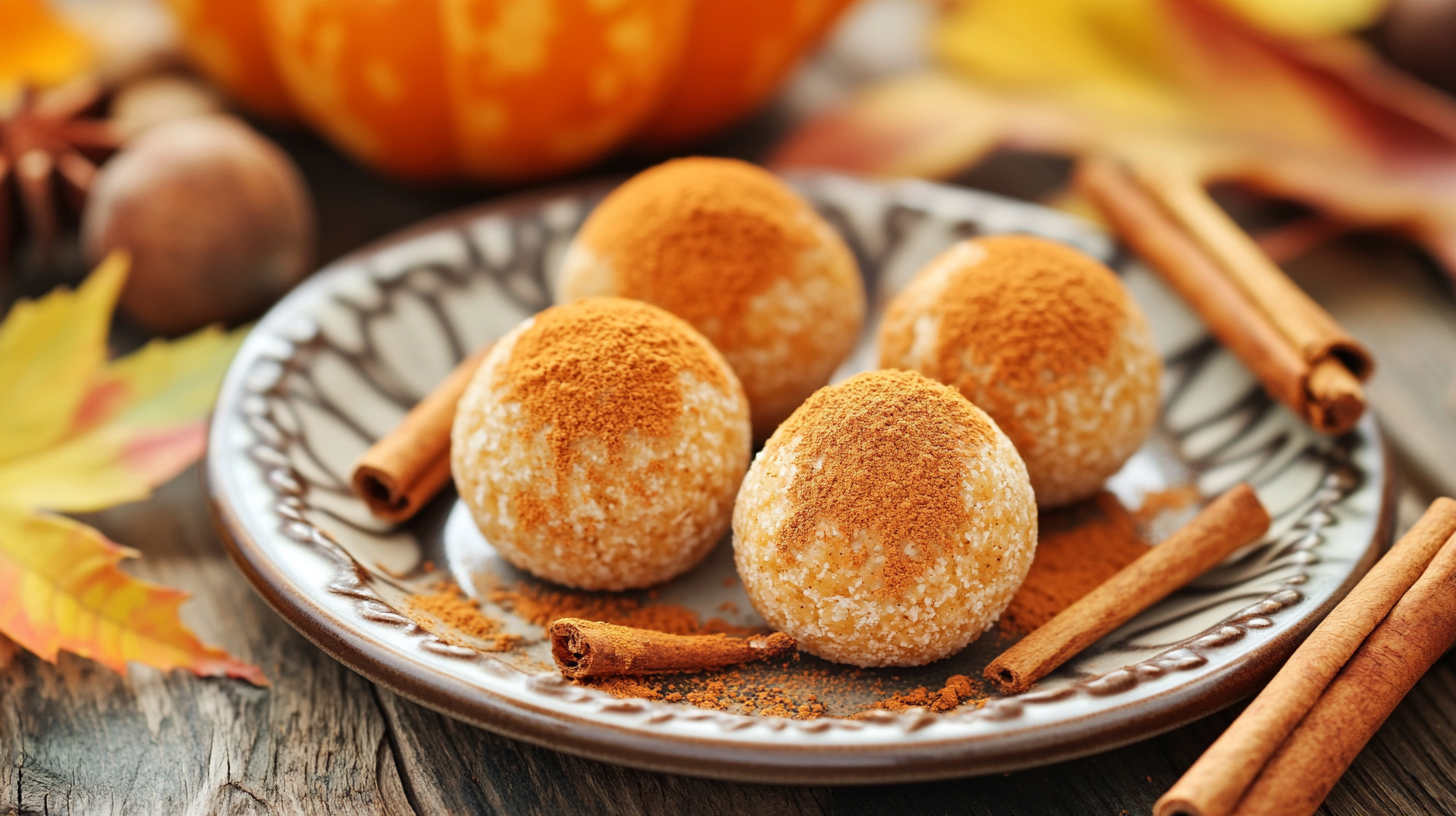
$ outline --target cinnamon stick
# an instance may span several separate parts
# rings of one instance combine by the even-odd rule
[[[396,523],[409,519],[450,480],[449,444],[456,405],[491,346],[487,344],[460,363],[441,385],[421,400],[406,416],[396,428],[378,440],[356,462],[351,479],[352,488],[377,518]]]
[[[550,627],[553,657],[560,671],[567,677],[576,678],[703,671],[759,660],[771,659],[790,654],[797,647],[794,638],[782,633],[746,638],[734,638],[722,634],[686,636],[565,617],[556,621]]]
[[[1209,195],[1201,182],[1190,174],[1170,171],[1167,167],[1145,165],[1138,169],[1138,178],[1190,235],[1194,237],[1250,299],[1274,324],[1311,366],[1333,358],[1360,380],[1366,379],[1374,368],[1369,351],[1337,324],[1331,316],[1292,281]]]
[[[1080,164],[1077,179],[1079,187],[1106,216],[1123,239],[1202,317],[1214,336],[1253,372],[1269,393],[1319,431],[1335,435],[1350,430],[1365,411],[1365,399],[1360,381],[1373,367],[1368,353],[1281,272],[1198,186],[1195,192],[1177,189],[1172,182],[1164,182],[1160,198],[1109,159],[1090,158]],[[1182,220],[1165,208],[1169,200],[1183,209],[1188,217]],[[1303,316],[1296,319],[1284,315],[1291,310]],[[1251,277],[1256,282],[1247,287],[1242,283]],[[1192,235],[1189,224],[1202,232]],[[1264,300],[1255,300],[1251,288]],[[1240,267],[1231,273],[1229,264]]]
[[[1314,813],[1357,755],[1424,673],[1456,642],[1456,536],[1448,539],[1419,579],[1364,642],[1291,735],[1268,762],[1235,811],[1235,816],[1260,816],[1267,814],[1307,816]]]
[[[1146,259],[1167,283],[1201,316],[1213,335],[1254,373],[1270,394],[1302,417],[1308,412],[1304,380],[1310,375],[1309,366],[1262,313],[1252,308],[1237,287],[1223,275],[1217,264],[1123,171],[1108,159],[1087,159],[1079,167],[1077,183],[1134,251]]]
[[[1090,645],[1267,532],[1270,518],[1250,486],[1240,483],[1209,504],[1193,520],[1167,540],[1153,548],[992,661],[985,670],[984,677],[1005,693],[1020,693]]]
[[[1235,721],[1155,805],[1156,816],[1228,816],[1262,768],[1310,709],[1340,670],[1401,597],[1413,586],[1441,547],[1456,531],[1456,501],[1445,498],[1435,500],[1418,522],[1384,556],[1299,647],[1276,676]]]

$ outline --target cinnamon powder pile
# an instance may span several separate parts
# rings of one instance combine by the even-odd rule
[[[1036,629],[1148,550],[1148,545],[1139,537],[1133,517],[1114,495],[1104,491],[1089,499],[1041,515],[1037,552],[1028,575],[1001,619],[1001,627],[1009,632],[1024,634]]]
[[[611,677],[577,682],[622,698],[631,698],[690,704],[703,709],[764,716],[775,716],[793,719],[815,719],[825,714],[826,708],[815,692],[807,689],[814,684],[802,682],[792,675],[767,677],[762,670],[740,668],[710,673],[673,675],[654,677]]]
[[[610,460],[619,457],[629,432],[662,438],[672,433],[684,403],[678,374],[688,371],[700,381],[726,387],[725,374],[684,323],[667,313],[638,302],[619,298],[600,298],[546,310],[536,316],[534,324],[517,338],[508,362],[497,373],[497,384],[509,384],[512,399],[521,402],[532,432],[546,427],[558,486],[550,505],[528,492],[515,496],[519,518],[528,528],[543,524],[560,515],[561,485],[570,478],[579,457],[578,441],[588,437],[602,442]]]
[[[900,712],[916,706],[942,714],[967,705],[981,708],[990,697],[980,682],[962,675],[951,675],[938,690],[921,685],[904,691],[897,678],[880,672],[837,666],[790,662],[774,665],[749,665],[721,672],[647,677],[619,677],[584,680],[578,683],[620,697],[689,704],[710,710],[796,719],[815,719],[828,715],[828,699],[867,691],[874,699],[849,716],[854,719],[876,710]]]
[[[924,708],[937,713],[952,711],[968,701],[973,701],[977,708],[984,706],[988,697],[982,684],[978,679],[971,679],[964,675],[952,675],[941,689],[933,691],[924,686],[918,687],[909,692],[898,694],[873,704],[870,708],[895,712],[900,712],[913,707]]]
[[[480,608],[477,600],[464,597],[457,585],[442,582],[434,593],[410,595],[405,602],[410,609],[422,614],[411,617],[434,634],[452,645],[467,646],[490,652],[509,652],[523,641],[519,636],[500,633],[501,623],[485,614]],[[475,642],[464,640],[458,632],[473,638]]]
[[[743,319],[752,299],[796,267],[799,253],[812,246],[813,233],[796,221],[808,206],[768,172],[741,161],[711,158],[690,158],[671,161],[645,171],[622,185],[584,225],[579,240],[612,263],[623,292],[665,308],[696,326],[720,349],[734,351],[746,338]]]
[[[796,455],[802,473],[793,482],[794,511],[781,529],[778,545],[785,554],[808,547],[819,534],[819,525],[826,522],[849,535],[861,530],[873,532],[884,545],[885,560],[877,592],[891,598],[918,579],[928,564],[933,563],[965,516],[961,487],[963,462],[956,452],[990,445],[992,428],[960,394],[919,374],[906,371],[881,371],[855,377],[834,388],[817,391],[786,423],[779,433],[801,439]],[[850,556],[859,567],[867,555],[861,549]]]
[[[992,696],[977,679],[953,674],[939,687],[894,688],[898,678],[880,672],[796,661],[750,665],[723,671],[661,676],[595,678],[576,682],[617,696],[686,704],[712,710],[810,720],[828,714],[826,698],[867,690],[875,699],[860,710],[902,711],[914,707],[943,713],[968,706],[981,707]],[[1162,511],[1184,507],[1198,499],[1196,488],[1177,487],[1145,495],[1143,508],[1132,514],[1110,493],[1102,492],[1091,499],[1041,515],[1041,539],[1032,569],[1001,620],[999,633],[1008,640],[1038,627],[1148,550],[1136,527]],[[735,626],[715,617],[704,622],[691,608],[623,594],[583,592],[523,583],[488,591],[489,599],[534,624],[545,626],[560,618],[575,617],[683,635],[722,633],[745,637],[764,630]],[[446,626],[432,630],[454,644],[480,646],[449,633],[447,626],[488,644],[487,650],[505,651],[519,645],[519,637],[498,634],[500,625],[451,584],[441,584],[435,592],[409,597],[409,607]]]

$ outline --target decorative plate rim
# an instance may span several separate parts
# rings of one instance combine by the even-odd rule
[[[1015,717],[1021,706],[1053,702],[1082,691],[1113,696],[1139,684],[1142,671],[1153,677],[1190,657],[1202,662],[1188,647],[1215,649],[1243,636],[1233,624],[1278,612],[1255,604],[1221,621],[1221,630],[1204,633],[1142,662],[1058,689],[994,702],[972,714],[937,715],[918,710],[854,720],[831,718],[806,722],[701,710],[637,700],[613,700],[600,692],[578,688],[558,676],[531,676],[524,682],[545,699],[536,702],[510,697],[439,670],[367,635],[307,595],[263,551],[229,501],[227,467],[242,461],[219,452],[235,447],[224,435],[231,422],[217,418],[241,414],[239,394],[249,366],[301,307],[333,290],[338,279],[364,272],[357,267],[386,249],[441,230],[456,229],[492,214],[527,209],[557,199],[586,198],[607,188],[611,182],[585,182],[484,203],[432,218],[340,258],[310,278],[266,315],[243,345],[224,382],[209,439],[209,453],[205,476],[214,520],[230,556],[269,604],[313,643],[365,677],[441,713],[526,741],[600,760],[654,770],[749,781],[840,782],[905,781],[998,772],[1077,757],[1136,741],[1207,715],[1249,693],[1363,574],[1388,539],[1393,521],[1393,481],[1388,449],[1372,416],[1364,417],[1359,428],[1374,450],[1372,481],[1379,481],[1380,505],[1373,538],[1359,563],[1329,597],[1312,609],[1295,599],[1305,614],[1250,655],[1277,656],[1276,661],[1246,659],[1204,676],[1074,720],[1033,725],[1017,731],[1014,748],[996,744],[994,757],[985,750],[988,734],[951,736],[896,745],[767,744],[642,729],[603,714],[648,715],[648,721],[677,717],[717,723],[725,735],[746,730],[767,731],[886,730],[907,735],[937,722]],[[439,639],[392,609],[368,588],[362,569],[321,531],[298,517],[303,528],[287,534],[333,555],[338,572],[327,590],[384,608],[360,614],[427,641]],[[948,195],[1078,221],[1025,202],[908,179],[879,185],[893,199]],[[435,653],[501,666],[484,670],[525,673],[480,653],[440,643]],[[551,701],[594,704],[591,713],[550,706]],[[805,184],[846,178],[826,173],[798,177]]]

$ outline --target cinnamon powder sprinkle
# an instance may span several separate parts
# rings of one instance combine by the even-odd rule
[[[1146,552],[1149,545],[1138,536],[1134,518],[1113,494],[1104,491],[1089,499],[1041,515],[1037,553],[1027,577],[1002,616],[1000,627],[1013,633],[1026,634],[1039,627]]]
[[[1178,485],[1164,490],[1149,492],[1142,497],[1142,505],[1133,514],[1134,521],[1140,525],[1150,523],[1166,512],[1186,508],[1196,504],[1202,496],[1196,485]]]
[[[663,307],[698,327],[721,349],[732,351],[745,341],[744,318],[752,299],[796,267],[800,253],[814,245],[813,231],[797,220],[809,207],[771,173],[739,160],[711,158],[689,158],[670,161],[638,174],[615,191],[584,225],[580,239],[595,252],[610,260],[623,292]]]
[[[498,371],[496,384],[510,386],[510,398],[520,402],[533,432],[546,428],[558,484],[554,501],[558,504],[579,457],[578,442],[589,437],[604,444],[609,461],[618,461],[629,432],[662,438],[671,435],[684,404],[680,374],[687,372],[700,381],[728,389],[724,372],[705,343],[695,340],[692,327],[661,310],[636,301],[618,298],[599,298],[548,309],[537,315],[532,326],[517,337],[509,361]],[[548,521],[555,507],[528,493],[516,497],[521,522],[529,527]]]
[[[477,600],[464,597],[459,587],[451,583],[440,583],[434,593],[409,595],[405,604],[425,618],[410,616],[438,637],[453,645],[470,647],[489,652],[508,652],[522,643],[522,637],[500,633],[501,623],[485,614],[480,608]],[[460,634],[468,635],[474,642],[461,638]]]
[[[940,318],[934,379],[957,386],[964,394],[979,394],[980,407],[996,418],[1015,442],[1014,418],[1026,411],[1044,412],[1043,401],[1027,397],[1046,397],[1059,392],[1088,369],[1106,362],[1125,320],[1129,299],[1115,275],[1094,259],[1055,241],[1020,235],[982,237],[965,244],[966,252],[982,252],[980,259],[963,261],[931,313]],[[899,341],[908,349],[909,338]]]
[[[545,627],[562,618],[577,618],[680,635],[725,634],[741,637],[767,633],[767,628],[735,626],[719,618],[711,618],[704,622],[696,612],[679,604],[644,603],[637,597],[616,593],[598,593],[556,589],[522,582],[510,588],[498,587],[487,592],[489,600],[531,623]]]
[[[900,712],[912,708],[923,708],[938,713],[953,711],[968,701],[973,701],[976,708],[983,707],[989,697],[980,681],[971,679],[964,675],[952,675],[941,689],[933,691],[924,686],[918,687],[912,691],[892,696],[873,704],[869,708],[895,712]]]
[[[1047,394],[1062,388],[1064,378],[1072,378],[1106,359],[1123,319],[1127,297],[1113,274],[1096,261],[1071,248],[1049,240],[1019,235],[979,238],[975,243],[986,253],[981,260],[958,271],[958,279],[946,291],[943,309],[941,370],[960,374],[963,354],[969,350],[972,366],[988,368],[987,380],[1007,384],[1020,393]]]
[[[853,377],[838,386],[816,392],[778,431],[786,439],[799,438],[796,460],[801,471],[792,484],[794,511],[781,528],[778,545],[784,554],[805,548],[829,528],[849,537],[868,530],[878,537],[885,561],[878,575],[881,585],[873,590],[885,597],[895,597],[935,561],[965,519],[962,485],[964,452],[993,445],[993,430],[984,418],[956,391],[910,371],[879,371]],[[849,558],[859,567],[868,556],[866,548],[857,548]]]

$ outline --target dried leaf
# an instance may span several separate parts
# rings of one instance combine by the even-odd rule
[[[1096,134],[1086,132],[1091,123],[1052,106],[993,91],[944,72],[923,72],[890,79],[865,89],[845,105],[804,124],[778,147],[771,161],[775,166],[832,168],[878,177],[913,176],[937,178],[949,177],[974,164],[997,147],[1014,146],[1029,150],[1072,151],[1091,141]]]
[[[263,687],[268,683],[259,668],[239,661],[223,651],[203,645],[179,619],[177,610],[187,593],[138,581],[122,572],[117,565],[124,558],[138,554],[109,540],[91,527],[62,517],[0,509],[0,631],[27,650],[52,663],[61,650],[87,657],[125,675],[128,661],[137,661],[160,669],[187,668],[199,675],[235,677]]]
[[[64,438],[45,449],[20,458],[0,462],[0,503],[65,511],[89,511],[146,498],[154,487],[172,478],[202,455],[205,444],[206,418],[227,365],[243,336],[210,327],[176,342],[153,341],[148,346],[103,368],[70,418]]]
[[[0,408],[0,465],[51,446],[63,437],[91,387],[97,371],[104,365],[107,353],[106,339],[112,312],[127,274],[126,256],[114,255],[106,259],[77,291],[57,290],[41,300],[17,302],[0,328],[0,393],[8,395]]]
[[[222,376],[243,335],[210,328],[175,342],[155,341],[133,354],[107,363],[106,334],[128,267],[124,255],[108,258],[77,291],[58,290],[37,301],[17,303],[0,328],[0,442],[0,635],[50,661],[60,649],[87,656],[123,673],[128,659],[167,669],[182,666],[202,675],[225,675],[267,684],[260,671],[196,640],[176,615],[184,593],[135,581],[116,567],[121,558],[136,555],[83,524],[36,510],[88,511],[142,498],[197,459],[203,453],[206,421]]]
[[[847,105],[807,124],[782,145],[774,164],[844,167],[871,174],[954,175],[999,146],[1083,155],[1107,152],[1135,165],[1158,164],[1204,183],[1226,179],[1309,204],[1336,221],[1397,229],[1415,237],[1456,271],[1456,103],[1385,65],[1364,45],[1351,37],[1294,38],[1288,31],[1329,32],[1366,14],[1355,6],[1294,3],[1285,11],[1291,15],[1275,33],[1211,0],[986,0],[953,5],[935,33],[936,50],[947,70],[891,80],[862,92]]]
[[[1302,38],[1328,36],[1365,29],[1378,21],[1390,3],[1386,0],[1275,0],[1223,0],[1221,4],[1258,27],[1273,33]]]

